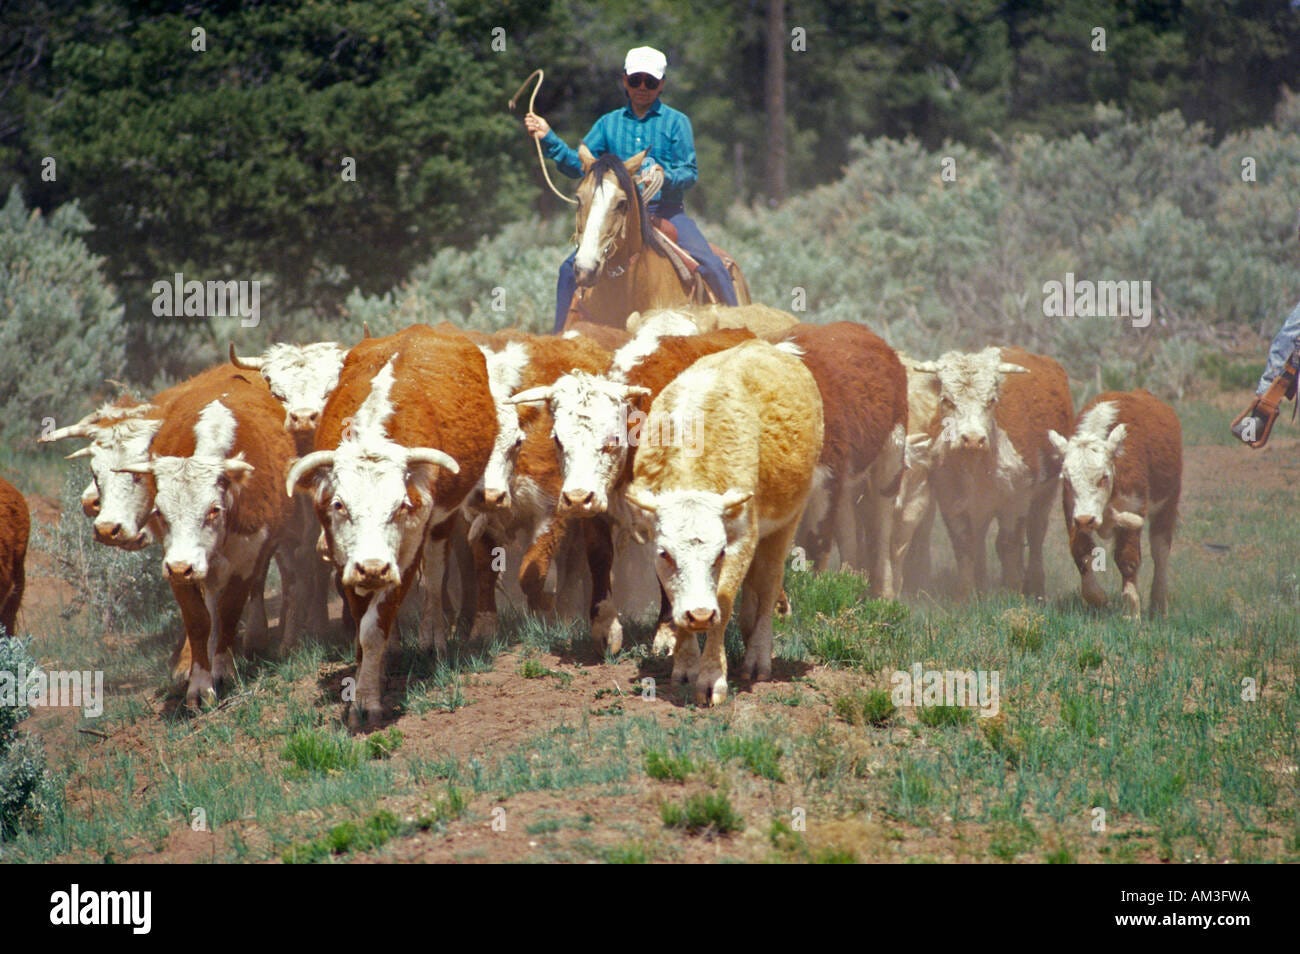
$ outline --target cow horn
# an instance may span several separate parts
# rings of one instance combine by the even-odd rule
[[[925,361],[913,364],[910,370],[918,373],[929,374],[935,374],[939,373],[939,366],[937,362],[933,361]]]
[[[372,337],[371,332],[369,328],[368,321],[363,321],[363,339],[368,339]]]
[[[262,367],[264,359],[260,358],[241,358],[237,355],[233,341],[229,343],[229,358],[231,363],[238,368],[246,370],[260,371]]]
[[[454,474],[458,474],[460,470],[458,463],[449,455],[439,449],[421,447],[413,449],[408,453],[406,464],[425,463],[443,467],[449,470]]]
[[[1013,363],[1000,362],[997,371],[1001,374],[1029,373],[1029,369]]]
[[[547,384],[522,391],[506,399],[504,403],[513,404],[536,403],[548,401],[552,395],[553,388]]]
[[[92,446],[88,445],[65,456],[64,460],[70,460],[92,456],[93,452]]]
[[[650,397],[653,393],[652,389],[644,386],[626,386],[624,389],[624,395],[625,399],[641,396]]]
[[[60,428],[38,438],[38,443],[49,443],[68,438],[93,438],[97,436],[99,430],[98,426],[83,422]]]
[[[333,465],[335,454],[334,450],[322,450],[310,453],[297,461],[289,470],[286,480],[286,487],[287,495],[292,497],[299,482],[310,473],[320,468]]]
[[[148,474],[153,472],[153,462],[149,461],[145,461],[126,465],[116,468],[112,468],[115,473]]]
[[[657,505],[652,495],[643,495],[629,487],[624,493],[625,499],[635,507],[648,513],[653,514],[657,511]]]

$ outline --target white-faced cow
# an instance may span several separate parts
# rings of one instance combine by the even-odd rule
[[[154,512],[163,545],[163,569],[182,612],[191,659],[186,701],[191,708],[214,700],[233,676],[233,650],[237,624],[251,590],[260,586],[270,555],[291,530],[293,506],[280,492],[281,478],[294,456],[293,442],[281,427],[281,409],[261,382],[233,381],[218,393],[193,391],[170,403],[165,420],[150,448],[150,460],[120,468],[124,473],[143,475],[152,485]],[[295,580],[283,564],[283,620],[292,618]]]
[[[894,504],[891,538],[891,556],[892,578],[895,593],[914,592],[930,583],[930,544],[936,507],[929,483],[931,429],[941,425],[940,400],[934,374],[917,371],[918,361],[900,352],[899,357],[908,377],[908,407],[907,444],[904,455],[905,467]]]
[[[1094,534],[1104,539],[1115,538],[1114,561],[1120,570],[1126,615],[1137,620],[1142,615],[1136,579],[1141,561],[1141,528],[1147,525],[1154,569],[1150,592],[1151,615],[1167,612],[1168,563],[1181,489],[1182,461],[1181,425],[1175,411],[1143,388],[1129,392],[1103,392],[1082,409],[1069,440],[1054,430],[1048,435],[1062,459],[1063,505],[1072,556],[1080,572],[1083,598],[1093,606],[1105,605],[1106,595],[1093,572],[1100,554],[1095,549]]]
[[[398,608],[417,575],[417,562],[424,553],[425,605],[420,628],[420,646],[446,656],[447,636],[441,605],[448,539],[459,508],[482,475],[494,443],[497,422],[483,353],[463,334],[416,325],[391,336],[364,340],[348,352],[338,385],[326,405],[316,435],[316,450],[294,464],[287,481],[288,492],[309,491],[358,628],[358,675],[351,719],[381,717],[386,656]]]
[[[560,376],[552,385],[524,390],[510,399],[517,404],[545,401],[554,422],[553,434],[563,479],[557,509],[561,516],[596,519],[586,526],[588,547],[613,551],[613,522],[623,527],[631,527],[631,515],[622,500],[622,491],[632,479],[632,464],[652,400],[675,378],[700,358],[754,339],[752,332],[736,329],[689,336],[658,336],[659,325],[627,343],[615,353],[608,378],[579,371]],[[622,627],[611,599],[597,600],[597,593],[610,594],[610,581],[593,580],[592,635],[598,647],[614,651],[622,642]],[[661,622],[666,619],[667,597],[661,594]],[[662,644],[668,631],[664,629],[656,644]]]
[[[274,343],[264,354],[254,357],[239,357],[232,342],[229,348],[230,361],[235,367],[260,373],[271,393],[285,408],[284,429],[294,437],[298,457],[313,451],[315,431],[326,402],[336,387],[347,349],[335,342],[321,342],[304,345]],[[301,538],[291,557],[296,562],[296,574],[303,584],[305,618],[303,624],[309,631],[322,632],[328,625],[328,599],[333,571],[319,556],[317,550],[319,527],[309,500],[299,496],[297,518]],[[345,625],[350,630],[352,625],[345,607]]]
[[[0,477],[0,627],[5,637],[15,635],[16,618],[24,595],[25,579],[25,559],[29,540],[30,524],[29,509],[21,492],[6,480]]]
[[[676,635],[673,682],[693,684],[696,703],[720,703],[727,695],[724,634],[738,592],[743,593],[739,622],[746,646],[741,675],[746,680],[765,680],[771,672],[773,610],[782,589],[784,565],[810,492],[823,441],[822,399],[812,375],[797,357],[764,341],[751,341],[694,362],[656,397],[644,428],[656,438],[642,443],[635,458],[635,475],[625,497],[638,511],[643,533],[653,538],[657,549],[656,572],[669,600]],[[698,633],[707,633],[702,656],[697,641]]]
[[[838,321],[827,325],[798,325],[779,337],[797,345],[822,394],[825,419],[825,438],[812,493],[797,540],[818,571],[828,569],[833,544],[838,547],[842,565],[869,569],[873,595],[893,597],[889,548],[893,506],[904,465],[905,432],[908,412],[906,372],[892,348],[861,324]]]
[[[1047,436],[1048,431],[1068,428],[1074,416],[1066,371],[1055,361],[1020,349],[990,347],[973,354],[949,352],[936,361],[916,365],[919,371],[932,373],[940,402],[940,418],[931,425],[929,482],[953,544],[963,592],[984,586],[986,574],[985,540],[990,522],[998,518],[997,549],[1002,569],[1002,585],[1034,597],[1044,595],[1043,546],[1060,462]],[[1028,541],[1028,566],[1024,559]]]
[[[519,582],[531,612],[550,614],[556,601],[543,590],[554,559],[575,549],[569,543],[571,519],[556,514],[561,482],[550,413],[545,404],[515,404],[508,401],[516,392],[550,384],[561,375],[576,370],[599,375],[608,368],[612,354],[590,339],[511,334],[480,346],[486,357],[490,385],[496,406],[498,430],[493,451],[480,483],[463,506],[471,525],[479,584],[475,630],[496,628],[494,559],[487,559],[498,547],[519,540],[520,561]],[[586,551],[594,579],[609,578],[608,554],[595,547]],[[571,582],[566,571],[578,569],[561,563],[557,591]]]

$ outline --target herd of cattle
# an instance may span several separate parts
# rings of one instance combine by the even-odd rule
[[[623,643],[615,589],[655,569],[661,609],[654,649],[673,654],[673,682],[692,685],[697,703],[719,703],[729,691],[723,635],[738,594],[744,680],[764,680],[771,671],[773,613],[790,609],[781,584],[791,553],[820,570],[834,562],[864,570],[875,595],[889,597],[927,585],[933,514],[941,514],[956,556],[963,594],[986,586],[986,532],[995,518],[1002,586],[1044,596],[1043,542],[1060,483],[1071,550],[1088,603],[1102,604],[1095,536],[1113,538],[1127,614],[1139,616],[1140,529],[1147,523],[1154,566],[1150,610],[1166,608],[1168,558],[1181,484],[1181,432],[1175,413],[1146,391],[1099,394],[1075,417],[1066,373],[1056,361],[1012,347],[948,353],[934,361],[914,361],[859,324],[801,325],[787,313],[755,306],[676,308],[631,317],[626,330],[583,325],[559,337],[417,325],[355,344],[274,345],[259,357],[240,356],[143,401],[126,394],[41,440],[88,439],[70,458],[87,458],[93,476],[81,499],[99,543],[129,549],[161,543],[163,571],[179,604],[186,634],[175,661],[190,707],[213,701],[233,675],[237,627],[246,610],[246,647],[265,650],[269,637],[263,590],[272,559],[281,577],[281,646],[327,626],[330,590],[343,594],[344,624],[356,633],[355,720],[382,716],[387,652],[394,647],[397,610],[422,575],[419,645],[443,657],[457,616],[479,637],[495,630],[500,574],[514,575],[530,612],[555,617],[558,597],[581,591],[596,646],[615,653]],[[0,624],[11,634],[22,589],[28,518],[22,495],[0,480]]]

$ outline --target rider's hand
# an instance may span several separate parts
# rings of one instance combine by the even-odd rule
[[[532,137],[540,140],[550,132],[551,128],[548,122],[542,117],[534,113],[527,113],[524,118],[524,123],[527,131]]]

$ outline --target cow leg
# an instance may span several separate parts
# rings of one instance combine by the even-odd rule
[[[1091,606],[1098,607],[1104,606],[1107,600],[1106,593],[1096,578],[1093,568],[1093,554],[1096,542],[1090,533],[1071,525],[1070,530],[1070,543],[1071,555],[1081,575],[1081,595],[1085,602]]]
[[[894,579],[895,591],[901,593],[905,584],[908,592],[916,592],[929,586],[932,578],[931,547],[936,508],[932,500],[927,500],[919,513],[913,517],[912,528],[906,533],[903,551],[901,555],[902,579]]]
[[[198,709],[201,704],[215,702],[215,696],[208,645],[210,630],[210,617],[201,592],[197,585],[183,583],[173,580],[170,585],[181,612],[186,634],[189,661],[186,705],[192,709]]]
[[[494,567],[499,553],[504,551],[504,542],[489,531],[482,534],[470,546],[473,558],[473,572],[476,580],[474,621],[470,631],[470,639],[474,640],[491,638],[496,634],[498,627],[498,615],[496,603],[496,593],[498,572]]]
[[[976,554],[976,536],[970,516],[965,513],[951,514],[944,512],[943,516],[958,566],[960,596],[969,597],[980,584],[983,567],[983,536],[979,536],[980,552]]]
[[[446,661],[448,639],[443,594],[443,583],[446,570],[448,543],[446,535],[436,536],[441,527],[433,530],[426,539],[423,551],[423,605],[419,627],[418,646],[423,651],[434,650],[439,661]],[[402,581],[406,583],[406,573]],[[403,596],[407,589],[403,586]]]
[[[549,619],[555,616],[556,599],[544,590],[552,563],[567,541],[569,525],[568,519],[552,515],[544,519],[523,557],[519,577],[520,586],[525,596],[529,611]],[[557,592],[564,582],[557,581]]]
[[[17,560],[12,567],[10,592],[4,603],[3,608],[0,612],[0,626],[3,626],[4,632],[7,636],[15,636],[16,619],[25,587],[25,565],[23,560]]]
[[[828,530],[839,552],[840,570],[846,572],[862,571],[866,569],[865,551],[860,552],[858,546],[858,530],[863,522],[859,507],[855,505],[856,499],[862,495],[853,485],[853,481],[839,481],[831,510],[832,522]]]
[[[986,541],[989,527],[992,522],[991,515],[977,522],[971,519],[972,530],[970,542],[971,562],[974,586],[977,591],[984,591],[988,584],[987,557]]]
[[[270,641],[269,626],[265,604],[265,589],[272,553],[268,551],[259,555],[250,584],[249,597],[247,601],[246,636],[246,651],[248,655],[265,653],[269,649]]]
[[[233,649],[236,643],[238,623],[250,591],[251,581],[232,575],[215,600],[210,600],[209,613],[215,610],[214,641],[212,654],[213,666],[212,670],[214,686],[218,696],[224,695],[232,687],[235,676]]]
[[[592,636],[598,650],[603,653],[616,653],[621,650],[623,635],[612,594],[612,580],[613,548],[611,525],[604,516],[584,520],[583,524],[588,550],[593,582],[590,612]]]
[[[368,603],[360,602],[353,610],[359,612],[357,677],[353,707],[349,712],[349,721],[355,728],[362,719],[373,724],[383,716],[383,692],[385,687],[387,656],[391,648],[392,634],[398,611],[411,585],[411,574],[402,574],[402,583],[396,587],[390,587],[369,598]],[[445,550],[445,538],[442,543]]]
[[[863,528],[866,535],[865,541],[861,541],[861,558],[869,572],[872,595],[879,598],[892,599],[897,596],[897,587],[893,578],[890,538],[894,502],[892,497],[882,496],[869,487],[865,492],[861,506],[859,523]]]
[[[1168,563],[1174,528],[1174,506],[1168,505],[1150,521],[1149,538],[1153,567],[1153,576],[1150,593],[1150,604],[1149,611],[1152,616],[1163,615],[1168,611]]]
[[[740,623],[746,646],[741,668],[740,678],[751,682],[764,681],[770,678],[773,652],[773,609],[782,584],[784,569],[783,555],[789,547],[793,534],[792,525],[774,532],[760,542],[756,548],[743,586],[742,611]],[[746,618],[746,602],[751,603],[753,615],[747,627]]]
[[[661,584],[659,588],[661,600],[657,626],[652,645],[652,651],[658,655],[674,655],[677,640],[677,634],[672,622],[672,610],[671,603],[664,589]]]
[[[1026,533],[1028,549],[1028,558],[1024,581],[1023,595],[1038,598],[1045,598],[1044,542],[1051,518],[1053,501],[1057,492],[1054,483],[1048,483],[1047,488],[1031,506],[1026,522]]]
[[[1023,543],[1025,538],[1025,519],[1014,513],[1005,513],[998,516],[998,528],[995,545],[1001,568],[1001,584],[1004,589],[1016,592],[1021,590],[1024,583]]]
[[[277,548],[274,557],[280,575],[281,585],[281,636],[278,650],[281,655],[285,655],[299,644],[304,625],[303,617],[306,609],[304,597],[304,582],[297,572],[298,556],[294,549],[287,547],[281,549]]]
[[[1141,620],[1140,596],[1137,587],[1137,579],[1141,557],[1141,530],[1127,530],[1116,528],[1115,562],[1122,576],[1123,586],[1122,592],[1125,605],[1125,617],[1135,620]]]

